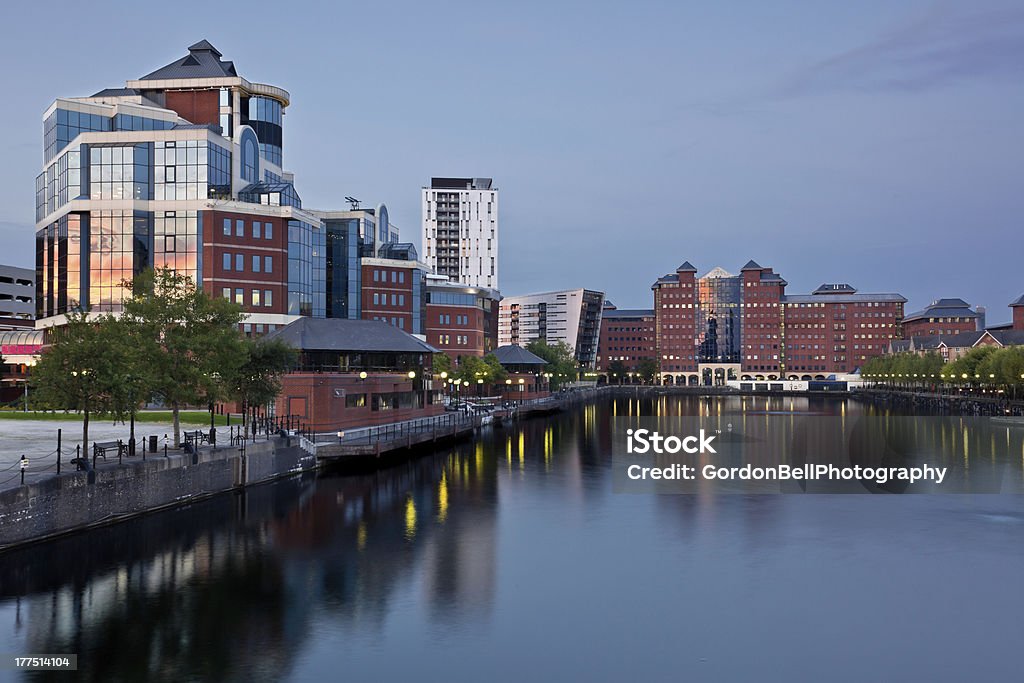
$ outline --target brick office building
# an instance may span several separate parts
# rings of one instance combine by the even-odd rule
[[[899,337],[905,299],[896,293],[863,294],[846,284],[824,284],[809,295],[786,295],[786,281],[773,271],[750,260],[735,276],[717,267],[699,279],[693,266],[687,262],[652,285],[655,299],[655,345],[663,382],[712,385],[743,379],[819,379],[828,374],[853,372],[868,359],[884,352],[890,339]]]
[[[376,257],[362,258],[361,316],[363,320],[377,320],[388,323],[411,334],[423,335],[425,310],[424,288],[427,266],[419,261],[414,245],[392,243],[381,246]]]
[[[907,315],[903,320],[902,329],[903,337],[907,339],[914,337],[930,335],[952,335],[964,332],[976,331],[984,322],[979,312],[971,309],[970,304],[959,298],[945,298],[936,300],[924,309]]]
[[[501,295],[495,290],[450,282],[444,276],[428,275],[426,281],[426,316],[425,333],[427,343],[450,356],[456,363],[462,356],[474,356],[481,357],[495,350],[497,344],[498,312]]]
[[[656,355],[655,340],[655,313],[653,309],[618,309],[607,300],[602,313],[596,370],[600,373],[607,372],[610,365],[617,361],[623,364],[628,372],[637,372],[639,364],[645,360],[655,360]]]

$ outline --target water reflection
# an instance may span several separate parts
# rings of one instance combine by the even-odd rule
[[[879,669],[921,680],[973,673],[1010,674],[1024,599],[1006,583],[1024,568],[1024,507],[1016,497],[888,497],[615,495],[610,484],[612,417],[647,415],[718,415],[744,409],[748,421],[788,413],[852,417],[874,411],[838,400],[737,398],[624,397],[555,417],[495,430],[480,439],[373,474],[292,479],[0,556],[0,624],[10,651],[78,654],[82,680],[264,680],[438,678],[441,670],[449,680],[583,679],[751,679],[786,670],[836,680],[870,679]],[[982,669],[960,669],[946,657],[955,635],[964,647],[981,646],[981,640],[958,631],[959,619],[986,620],[999,635],[989,635]],[[985,458],[1005,443],[964,441],[958,433],[938,432],[933,442],[964,459]],[[843,635],[850,628],[880,655],[836,671],[833,662],[849,660]],[[904,663],[881,646],[902,637],[922,659]],[[778,655],[791,640],[816,655],[798,667]],[[912,634],[924,622],[926,635]]]

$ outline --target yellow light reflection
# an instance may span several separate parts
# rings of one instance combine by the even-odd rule
[[[366,544],[367,536],[367,531],[365,523],[361,521],[358,526],[357,531],[357,547],[359,551],[364,550]]]
[[[416,510],[411,494],[407,498],[405,513],[405,536],[408,541],[415,537],[416,530]]]
[[[438,521],[442,523],[446,521],[448,509],[448,491],[445,473],[442,473],[442,477],[438,486],[438,504],[439,508],[438,513]]]

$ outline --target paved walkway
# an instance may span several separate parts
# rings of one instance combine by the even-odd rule
[[[26,483],[56,474],[57,430],[62,429],[62,471],[72,471],[75,467],[68,462],[76,455],[76,446],[81,444],[82,424],[80,419],[56,420],[17,420],[0,418],[0,490],[20,484],[20,474],[18,463],[23,453],[29,460],[29,468],[26,474]],[[103,420],[90,422],[89,443],[122,440],[127,443],[130,431],[129,424],[114,424]],[[143,439],[155,434],[162,450],[164,434],[168,435],[173,444],[173,425],[169,423],[137,423],[135,427],[137,453],[141,453]],[[230,427],[217,426],[217,443],[228,443]],[[198,429],[208,432],[209,426],[182,424],[182,432]]]

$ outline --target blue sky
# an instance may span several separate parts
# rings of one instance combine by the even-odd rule
[[[939,297],[956,296],[988,307],[990,323],[1010,319],[1006,304],[1024,292],[1022,158],[1024,150],[1024,7],[1018,2],[864,2],[398,3],[246,3],[245,7],[204,3],[40,3],[12,6],[0,31],[5,91],[0,192],[0,233],[7,263],[33,263],[33,186],[41,164],[41,113],[56,96],[85,95],[138,77],[183,55],[190,44],[206,37],[250,80],[280,85],[293,95],[285,120],[284,157],[307,207],[341,207],[349,194],[371,205],[383,200],[406,237],[418,242],[419,189],[433,175],[491,176],[501,191],[501,288],[505,294],[583,286],[603,290],[620,307],[651,306],[650,282],[688,259],[703,273],[718,264],[734,272],[750,257],[781,272],[793,293],[808,292],[823,282],[849,282],[863,291],[898,291],[909,298],[908,311]]]

